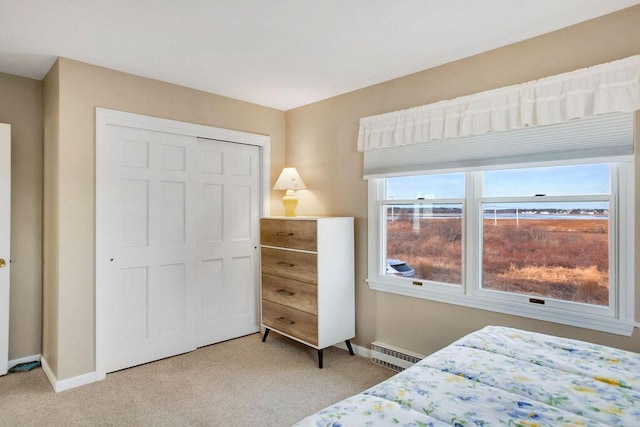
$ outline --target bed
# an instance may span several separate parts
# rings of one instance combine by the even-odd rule
[[[462,338],[419,362],[410,368],[363,392],[320,411],[299,422],[296,426],[377,426],[388,425],[411,426],[605,426],[640,426],[640,354],[584,342],[497,326],[488,326]]]

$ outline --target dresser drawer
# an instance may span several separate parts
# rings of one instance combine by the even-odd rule
[[[262,247],[261,252],[262,272],[268,274],[310,283],[317,283],[317,255],[315,254],[270,248]]]
[[[317,316],[307,313],[279,304],[263,299],[262,302],[262,323],[267,327],[272,328],[314,345],[318,344],[317,323]]]
[[[291,220],[269,219],[261,219],[261,244],[263,245],[303,250],[316,252],[317,248],[317,225],[315,220]]]
[[[312,284],[270,275],[268,274],[262,274],[262,298],[293,308],[312,314],[317,315],[317,286]]]

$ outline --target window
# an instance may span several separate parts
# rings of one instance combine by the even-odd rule
[[[387,178],[385,207],[386,225],[386,258],[405,261],[415,272],[414,278],[460,286],[462,282],[462,241],[463,209],[465,194],[465,175],[461,173],[449,174]]]
[[[615,242],[610,232],[611,192],[611,166],[607,164],[569,166],[483,172],[482,177],[482,194],[480,200],[482,219],[482,281],[481,288],[566,301],[609,307],[611,286],[609,271],[612,261],[609,249]]]
[[[374,289],[629,335],[632,331],[633,239],[631,235],[633,218],[632,161],[620,161],[616,163],[561,164],[527,164],[511,169],[490,169],[451,173],[399,176],[370,179],[370,224],[369,285]]]

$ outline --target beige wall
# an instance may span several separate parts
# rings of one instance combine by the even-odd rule
[[[9,360],[28,356],[37,355],[41,352],[41,331],[42,271],[41,267],[42,223],[42,181],[43,168],[42,93],[42,82],[31,79],[0,73],[0,122],[12,124],[12,169],[11,280],[10,311]]]
[[[52,330],[45,324],[45,343],[51,341],[56,348],[57,362],[49,364],[59,380],[94,371],[95,327],[94,299],[95,161],[95,107],[101,107],[158,117],[268,135],[271,137],[271,156],[272,180],[277,179],[277,174],[284,164],[285,113],[281,111],[78,62],[61,58],[56,69],[45,79],[45,91],[55,96],[55,90],[59,90],[58,104],[45,102],[45,117],[55,118],[55,109],[60,108],[57,130],[59,141],[55,142],[56,126],[52,126],[52,140],[47,136],[44,143],[57,145],[57,153],[46,157],[47,168],[57,181],[51,188],[53,201],[46,211],[47,221],[52,221],[51,231],[58,234],[51,239],[52,245],[45,244],[45,257],[51,261],[57,259],[57,266],[46,269],[45,286],[51,285],[52,296],[44,301],[45,310],[51,310],[51,317],[57,317],[57,327]],[[279,213],[278,203],[273,203],[275,213]],[[271,198],[278,202],[279,194],[273,194]],[[49,352],[44,352],[48,362]],[[54,295],[57,288],[57,303]]]
[[[452,63],[286,112],[288,165],[297,167],[309,190],[300,193],[299,214],[347,215],[356,217],[356,343],[367,347],[372,340],[379,340],[427,355],[467,333],[489,324],[506,325],[597,342],[640,352],[640,332],[636,328],[633,337],[624,337],[572,327],[369,290],[365,282],[367,266],[367,184],[362,179],[363,156],[355,150],[359,118],[380,113],[402,109],[528,81],[640,53],[640,5],[598,19]],[[640,289],[637,285],[636,301],[640,300]],[[640,215],[640,197],[635,211]]]
[[[59,183],[58,174],[59,167],[58,163],[59,141],[60,105],[59,63],[56,62],[43,81],[43,91],[44,107],[43,111],[44,133],[44,197],[43,208],[44,212],[43,225],[43,283],[42,326],[43,330],[42,349],[42,354],[49,365],[56,372],[58,361],[58,316],[59,312],[58,301],[58,247],[59,243],[58,212],[58,187]]]

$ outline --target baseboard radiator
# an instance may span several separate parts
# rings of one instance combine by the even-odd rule
[[[371,344],[371,358],[373,363],[387,368],[396,372],[400,372],[416,363],[426,357],[425,356],[402,349],[379,341],[376,341]]]

